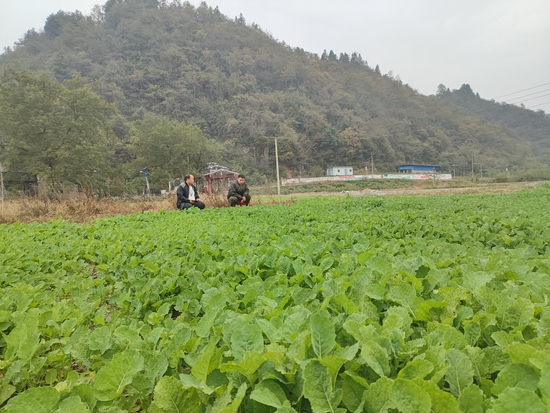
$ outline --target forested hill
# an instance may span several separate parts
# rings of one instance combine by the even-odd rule
[[[0,71],[10,68],[21,68],[33,73],[46,72],[61,82],[81,74],[99,96],[117,108],[108,120],[118,140],[114,151],[119,163],[131,164],[139,156],[142,163],[153,163],[146,158],[155,147],[175,145],[163,141],[163,132],[155,140],[139,127],[154,124],[152,117],[198,126],[205,137],[214,140],[217,147],[206,160],[205,152],[186,160],[196,170],[202,162],[214,160],[257,177],[273,176],[273,137],[280,137],[279,154],[285,174],[297,173],[297,165],[303,164],[308,175],[319,175],[331,164],[347,164],[360,168],[373,156],[376,172],[393,171],[398,163],[439,163],[450,173],[450,165],[456,165],[457,173],[470,171],[473,157],[488,170],[500,171],[506,166],[534,165],[547,159],[532,147],[548,147],[548,132],[531,136],[526,128],[531,116],[541,115],[522,109],[526,124],[509,125],[459,107],[460,103],[449,97],[423,96],[390,72],[382,75],[377,64],[358,54],[330,51],[319,56],[278,41],[257,25],[248,23],[242,15],[232,20],[204,3],[197,8],[187,3],[150,0],[109,0],[104,6],[95,8],[89,16],[76,12],[59,12],[48,17],[42,32],[29,31],[17,45],[0,56]],[[136,142],[147,134],[147,151],[138,152]],[[165,171],[170,176],[180,172]]]
[[[500,124],[512,130],[522,139],[531,142],[533,147],[540,155],[545,157],[547,164],[550,159],[550,116],[546,115],[542,110],[537,111],[527,110],[525,108],[505,103],[500,103],[483,99],[479,95],[474,92],[468,84],[464,84],[460,89],[451,91],[443,85],[439,86],[437,96],[441,99],[461,107],[468,113],[480,117],[489,122]]]

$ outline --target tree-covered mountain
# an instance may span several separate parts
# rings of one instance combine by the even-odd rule
[[[105,116],[115,136],[111,173],[129,180],[143,164],[154,163],[153,179],[159,182],[176,177],[185,170],[198,171],[201,163],[216,161],[248,174],[257,182],[273,177],[273,137],[279,137],[279,155],[284,175],[297,174],[297,165],[305,165],[305,174],[320,175],[331,164],[348,164],[361,169],[373,155],[376,171],[393,171],[399,163],[439,163],[449,172],[453,164],[458,174],[470,171],[473,158],[488,171],[547,162],[547,153],[538,150],[549,146],[548,117],[525,109],[513,125],[471,109],[454,98],[460,91],[446,91],[445,96],[423,96],[390,72],[383,76],[377,64],[373,70],[359,54],[325,52],[320,56],[279,42],[255,24],[248,24],[242,15],[232,20],[204,3],[197,7],[179,1],[139,0],[110,0],[87,16],[79,12],[59,12],[49,16],[42,32],[29,31],[20,42],[0,56],[0,71],[4,72],[0,87],[14,81],[17,70],[38,74],[45,71],[63,86],[75,76],[88,78],[90,89],[116,110]],[[0,123],[0,144],[13,147],[13,126],[6,120]],[[541,127],[534,132],[529,125],[532,116],[542,118]],[[15,139],[26,139],[20,133]]]
[[[550,164],[550,117],[541,110],[535,111],[529,110],[512,104],[500,103],[483,99],[470,88],[469,84],[464,84],[460,89],[451,91],[443,85],[438,87],[437,97],[445,101],[450,102],[462,108],[469,114],[477,116],[489,122],[502,125],[512,130],[522,139],[531,143],[533,148],[545,164]]]

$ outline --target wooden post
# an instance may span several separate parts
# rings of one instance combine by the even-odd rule
[[[277,142],[277,138],[275,138],[275,150],[276,162],[277,188],[277,193],[279,197],[281,195],[280,190],[279,170],[278,155],[278,149]]]

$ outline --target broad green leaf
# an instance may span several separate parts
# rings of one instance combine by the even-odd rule
[[[287,348],[284,346],[277,344],[268,344],[266,347],[266,351],[263,355],[264,360],[268,362],[272,362],[274,367],[280,370],[284,369],[283,365],[285,364]]]
[[[378,284],[369,284],[365,286],[365,290],[364,291],[366,295],[370,298],[374,300],[381,300],[384,298],[385,292],[385,286]]]
[[[491,337],[500,348],[504,350],[505,349],[514,342],[514,338],[509,334],[505,331],[497,331],[493,333],[492,332]]]
[[[359,348],[359,344],[357,343],[352,346],[345,348],[341,348],[335,351],[334,353],[319,360],[321,363],[329,369],[329,373],[333,380],[334,381],[343,364],[353,359],[355,356]]]
[[[194,376],[189,374],[180,374],[179,377],[183,385],[184,389],[195,389],[199,390],[205,394],[209,395],[213,393],[215,389],[214,389],[209,386],[204,382],[198,379]]]
[[[99,390],[98,399],[104,401],[113,400],[123,392],[127,385],[131,383],[134,375],[138,373],[143,368],[144,360],[141,354],[134,350],[126,350],[113,356],[112,360],[100,369],[97,374],[94,381],[94,387]]]
[[[304,377],[304,395],[310,402],[314,413],[345,413],[344,409],[338,408],[342,397],[342,390],[333,391],[331,379],[327,368],[323,366],[317,361],[311,361],[305,366]]]
[[[302,332],[301,327],[306,321],[310,313],[306,308],[301,307],[296,311],[291,314],[285,318],[283,324],[283,328],[281,329],[282,335],[287,341],[291,342],[295,339],[298,334]]]
[[[307,331],[303,331],[297,335],[295,341],[294,339],[288,347],[286,355],[287,358],[295,362],[300,362],[306,359],[308,351],[311,346],[311,339],[310,341],[311,334],[309,330]]]
[[[259,318],[255,320],[261,328],[264,333],[272,343],[278,343],[281,339],[281,333],[279,329],[269,320],[263,318]]]
[[[71,391],[70,395],[76,395],[84,402],[85,402],[89,410],[93,411],[97,403],[97,399],[95,394],[96,392],[92,386],[83,382],[82,384],[76,385]]]
[[[342,293],[336,295],[332,298],[331,302],[341,306],[345,313],[348,314],[358,313],[360,311],[356,304],[349,298],[344,294]]]
[[[419,304],[416,314],[416,318],[419,320],[428,322],[433,320],[435,321],[439,321],[440,317],[444,314],[448,304],[446,301],[426,300]]]
[[[279,408],[283,406],[284,403],[287,398],[285,392],[277,382],[273,380],[264,380],[256,385],[250,396],[251,399],[268,406]]]
[[[481,389],[475,385],[472,384],[467,387],[463,389],[458,399],[460,409],[464,413],[483,413],[483,393]]]
[[[208,337],[210,333],[210,330],[214,322],[218,315],[221,311],[221,308],[214,308],[208,310],[202,317],[197,325],[196,329],[196,333],[199,337],[204,338]]]
[[[158,382],[154,390],[154,400],[151,407],[155,408],[164,413],[200,413],[204,411],[197,392],[194,388],[184,389],[182,382],[171,376],[163,376]]]
[[[478,347],[466,346],[464,352],[469,358],[472,364],[473,369],[475,377],[480,380],[486,376],[488,372],[489,366],[489,362],[483,350]]]
[[[481,328],[480,323],[476,321],[477,322],[469,322],[464,328],[464,334],[466,341],[469,345],[474,346],[478,341],[480,337],[481,333]]]
[[[509,344],[504,351],[504,353],[510,356],[511,363],[530,365],[531,363],[530,359],[537,353],[537,349],[532,346],[527,344],[516,342],[512,342],[514,343]]]
[[[230,404],[232,400],[233,383],[232,382],[227,386],[226,386],[222,393],[217,396],[212,404],[211,409],[212,412],[218,413]]]
[[[529,361],[531,365],[535,367],[539,371],[543,369],[546,363],[550,358],[550,350],[544,349],[542,350],[538,350],[533,353],[529,358]]]
[[[117,327],[114,333],[114,337],[121,347],[126,346],[139,350],[145,349],[145,344],[138,331],[126,325],[121,326]]]
[[[386,351],[377,343],[373,341],[369,341],[362,344],[361,349],[361,358],[363,358],[368,366],[372,368],[380,377],[387,376],[390,374],[389,357]]]
[[[472,383],[473,379],[473,370],[471,361],[464,353],[457,349],[451,348],[446,352],[446,360],[449,365],[449,369],[445,376],[445,381],[449,384],[451,392],[455,397],[459,396],[462,390]]]
[[[462,349],[466,347],[467,343],[465,338],[462,333],[458,330],[449,325],[439,325],[436,329],[428,334],[427,339],[427,345],[432,346],[442,345],[446,347],[452,347],[458,349]]]
[[[417,379],[416,378],[415,383],[424,389],[429,395],[431,399],[431,408],[433,413],[461,413],[457,399],[449,393],[440,389],[434,382]]]
[[[488,364],[487,373],[491,374],[497,372],[501,370],[510,363],[510,357],[503,352],[502,349],[497,346],[493,346],[482,349]]]
[[[398,374],[398,378],[407,379],[412,380],[418,378],[422,379],[432,372],[434,369],[434,365],[430,361],[423,359],[416,359],[409,362]]]
[[[365,378],[355,372],[350,370],[343,371],[343,375],[348,376],[367,390],[369,388],[369,384]]]
[[[335,344],[335,330],[331,320],[321,313],[315,313],[310,318],[310,327],[312,335],[311,336],[313,349],[318,358],[320,359],[327,356],[332,350]]]
[[[481,271],[472,272],[474,271],[470,271],[465,273],[463,277],[462,286],[468,290],[472,292],[477,288],[485,286],[488,283],[494,278],[495,275]]]
[[[247,383],[242,383],[239,388],[236,395],[234,400],[222,409],[218,410],[212,409],[212,413],[237,413],[240,406],[245,396],[247,388]]]
[[[202,350],[194,365],[193,365],[191,369],[191,373],[198,379],[205,383],[208,375],[216,368],[220,357],[221,359],[221,355],[217,348],[217,340],[213,341],[210,341]]]
[[[522,364],[510,364],[500,371],[495,381],[495,384],[492,388],[493,394],[498,395],[503,392],[507,388],[512,388],[517,387],[535,391],[539,381],[539,376],[533,368]]]
[[[37,387],[28,389],[9,400],[4,410],[7,413],[54,413],[60,398],[58,391],[51,387]]]
[[[389,262],[381,258],[377,257],[372,257],[366,262],[366,266],[381,273],[382,275],[386,275],[392,271],[392,264]]]
[[[331,268],[334,263],[334,259],[330,256],[325,258],[320,262],[319,267],[323,270],[321,271],[326,271],[330,268]]]
[[[9,359],[15,356],[24,361],[29,361],[33,356],[38,347],[40,336],[38,328],[38,322],[39,310],[36,308],[31,308],[25,315],[24,319],[19,323],[16,326],[5,338],[7,346],[3,359]]]
[[[393,382],[391,401],[390,401],[391,405],[403,413],[430,413],[431,409],[431,399],[429,394],[421,387],[411,380],[398,379]]]
[[[528,299],[520,297],[515,299],[514,303],[509,307],[508,312],[508,316],[504,325],[504,327],[511,327],[511,328],[527,326],[533,320],[534,312],[534,305],[532,301]]]
[[[220,370],[222,373],[227,372],[239,372],[249,379],[251,383],[255,381],[256,377],[256,373],[258,369],[265,361],[262,355],[256,352],[250,352],[246,353],[243,359],[240,363],[235,363],[232,361],[225,363],[220,366]]]
[[[365,380],[366,387],[357,381],[353,379],[349,374],[345,374],[344,379],[342,385],[342,402],[348,410],[353,411],[357,410],[364,402],[364,396],[368,386]],[[347,371],[344,373],[348,373]]]
[[[145,361],[143,374],[145,378],[154,382],[164,375],[168,367],[168,360],[162,355],[148,355]]]
[[[59,407],[56,413],[89,413],[90,411],[88,408],[87,404],[82,401],[79,396],[70,396],[63,400],[59,405]]]
[[[400,283],[397,285],[392,286],[387,294],[387,298],[391,300],[400,304],[409,311],[414,318],[416,318],[415,313],[415,308],[416,290],[411,285],[404,283]]]
[[[382,413],[387,412],[391,405],[390,400],[391,402],[392,390],[394,381],[386,377],[382,377],[371,385],[367,391],[365,397],[365,408],[367,413]]]
[[[145,359],[143,370],[135,375],[131,384],[132,389],[138,392],[143,397],[147,397],[152,393],[158,379],[163,376],[167,369],[169,364],[165,357],[161,355],[154,355],[148,354]]]
[[[547,413],[547,408],[536,394],[532,391],[517,387],[514,388],[506,388],[499,396],[495,402],[493,408],[493,413],[516,413],[520,412],[537,413]]]
[[[540,379],[538,385],[541,393],[545,399],[548,404],[550,401],[550,361],[547,361],[543,366],[541,370]]]
[[[7,384],[2,384],[0,387],[0,406],[16,392],[16,387],[12,385],[5,383]]]
[[[101,355],[111,348],[112,344],[112,334],[110,328],[106,326],[100,326],[90,333],[89,338],[89,346],[90,350],[99,351]]]
[[[231,348],[236,362],[240,362],[248,352],[253,352],[262,353],[264,349],[263,335],[259,326],[255,324],[245,324],[231,334]]]

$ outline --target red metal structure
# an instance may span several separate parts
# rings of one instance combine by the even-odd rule
[[[216,163],[208,163],[205,172],[201,177],[202,186],[203,190],[210,194],[216,193],[219,194],[226,194],[229,186],[231,182],[237,179],[238,173],[232,171],[227,168]]]

